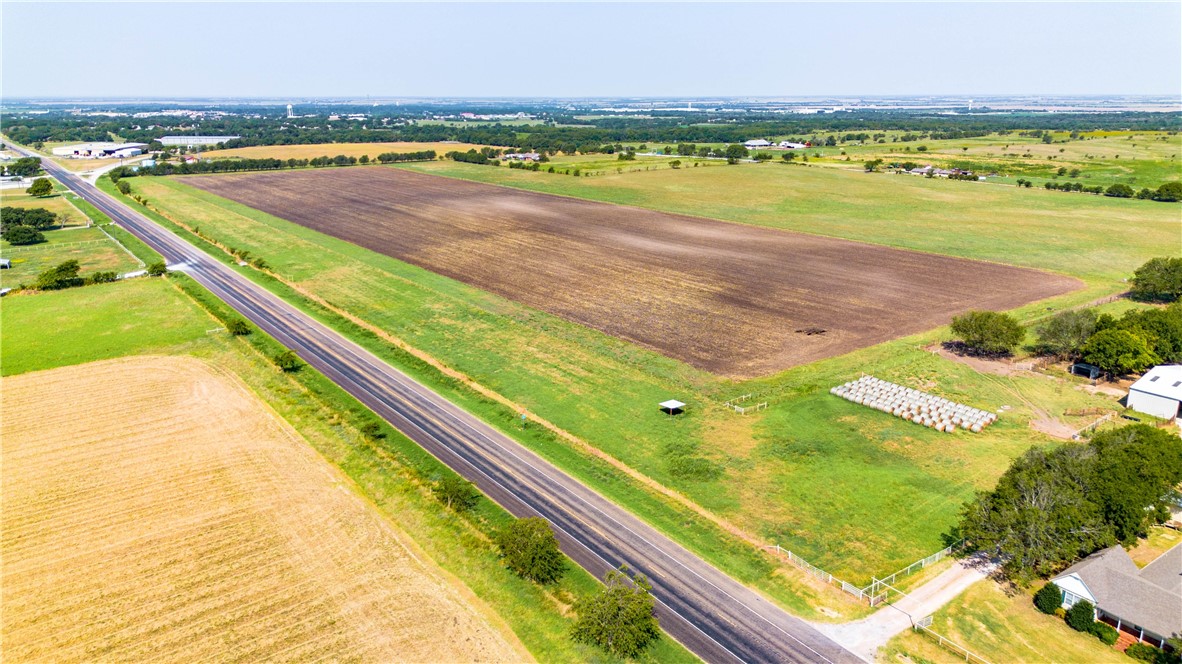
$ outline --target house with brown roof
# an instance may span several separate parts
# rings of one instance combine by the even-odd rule
[[[1138,640],[1159,647],[1164,647],[1166,639],[1182,633],[1182,543],[1175,546],[1145,567],[1139,569],[1122,547],[1118,545],[1095,553],[1070,567],[1052,581],[1062,592],[1064,608],[1069,608],[1081,600],[1088,600],[1096,607],[1095,618]]]

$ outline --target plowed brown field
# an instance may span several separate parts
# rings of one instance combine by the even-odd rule
[[[530,192],[385,168],[371,167],[185,178],[187,184],[628,340],[712,372],[740,378],[766,374],[945,324],[954,315],[970,309],[1004,310],[1082,287],[1077,280],[1034,270]],[[955,223],[955,208],[949,207],[949,223]]]
[[[2,632],[4,662],[149,661],[519,661],[529,656],[476,612],[477,601],[430,562],[419,557],[411,543],[348,488],[338,474],[240,384],[189,358],[134,358],[43,371],[3,379],[2,428],[3,467]]]

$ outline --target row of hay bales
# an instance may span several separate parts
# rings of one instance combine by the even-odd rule
[[[952,433],[959,427],[978,433],[997,420],[995,413],[978,409],[866,375],[857,380],[832,388],[830,392],[849,401],[867,406],[937,430]]]

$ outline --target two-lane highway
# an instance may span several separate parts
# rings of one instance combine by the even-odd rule
[[[709,662],[853,662],[861,660],[806,623],[790,615],[525,448],[217,260],[47,159],[42,159],[45,170],[163,255],[170,265],[180,267],[249,320],[293,350],[311,366],[320,371],[516,516],[542,516],[552,524],[567,555],[600,579],[608,570],[624,564],[646,575],[652,583],[660,622],[665,631]]]

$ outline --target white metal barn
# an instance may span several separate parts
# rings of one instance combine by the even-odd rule
[[[200,146],[216,145],[240,138],[240,136],[232,135],[227,135],[223,136],[165,136],[158,139],[161,144],[167,146],[184,146],[189,148]]]
[[[1150,370],[1130,387],[1127,403],[1128,407],[1139,412],[1165,419],[1172,419],[1178,416],[1182,397],[1182,365],[1160,365]]]

